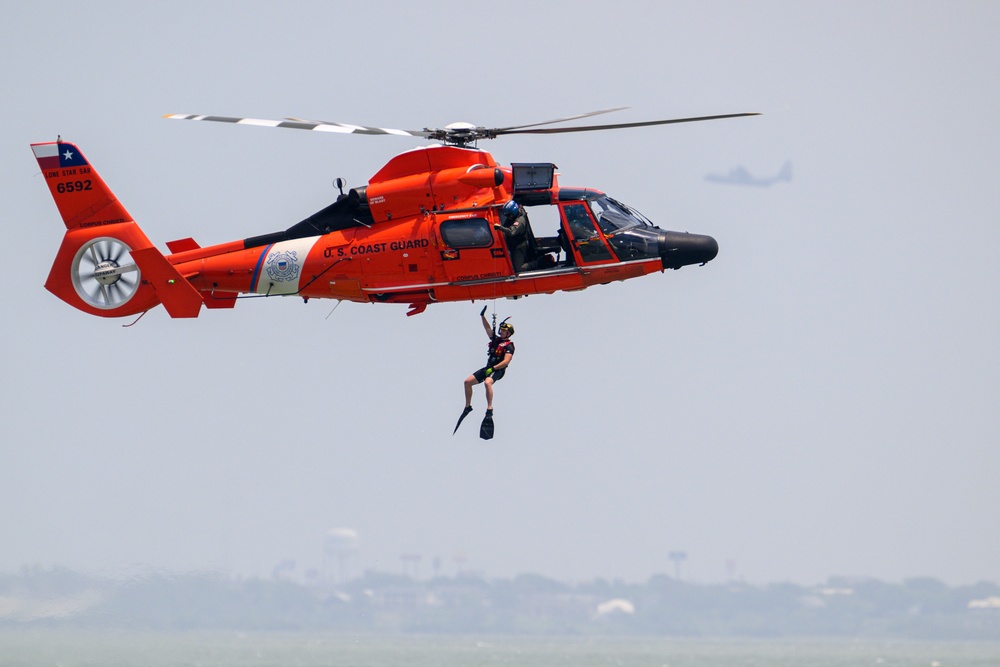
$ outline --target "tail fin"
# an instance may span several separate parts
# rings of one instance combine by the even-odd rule
[[[783,166],[778,175],[777,180],[781,180],[790,182],[792,179],[792,165],[791,161],[786,161]]]
[[[31,145],[32,149],[49,187],[58,209],[68,230],[97,227],[134,221],[75,145],[59,141]]]
[[[196,317],[203,301],[201,295],[153,245],[76,146],[70,143],[58,141],[31,145],[67,230],[45,287],[62,300],[85,312],[105,317],[119,317],[137,314],[162,303],[172,317]]]

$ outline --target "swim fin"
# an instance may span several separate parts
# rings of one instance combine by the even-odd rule
[[[473,409],[470,405],[464,408],[464,409],[461,415],[458,420],[452,435],[456,433],[463,420],[471,413]]]
[[[485,440],[493,439],[494,433],[493,410],[488,409],[481,425],[480,433],[480,437]]]

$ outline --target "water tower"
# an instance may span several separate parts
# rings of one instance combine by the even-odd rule
[[[421,554],[408,553],[406,554],[402,554],[400,557],[404,565],[403,572],[404,576],[411,576],[411,568],[412,570],[412,579],[415,581],[419,580],[419,565],[422,559]]]
[[[358,552],[358,533],[352,528],[335,528],[328,531],[324,540],[324,559],[327,563],[332,562],[336,563],[336,572],[333,578],[334,583],[345,583],[349,574],[348,570],[349,560]],[[328,574],[331,568],[326,567]]]

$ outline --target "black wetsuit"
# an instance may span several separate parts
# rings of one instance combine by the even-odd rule
[[[509,339],[505,340],[498,336],[494,336],[491,340],[488,347],[488,361],[486,366],[474,372],[474,376],[480,383],[486,379],[486,369],[494,367],[502,361],[507,354],[513,355],[515,350],[514,342]],[[493,378],[494,383],[504,376],[506,368],[494,370],[489,377]]]

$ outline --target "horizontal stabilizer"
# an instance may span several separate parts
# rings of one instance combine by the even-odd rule
[[[171,253],[179,253],[199,249],[201,246],[191,237],[183,239],[177,240],[167,242],[167,246]]]

